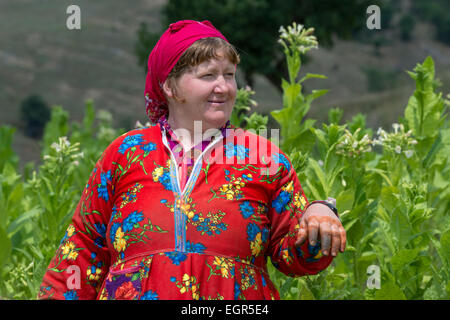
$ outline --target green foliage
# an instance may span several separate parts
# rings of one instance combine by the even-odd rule
[[[275,87],[280,89],[280,79],[285,73],[283,57],[279,52],[276,43],[278,39],[277,31],[280,25],[285,25],[297,21],[316,28],[319,40],[324,44],[331,46],[333,36],[344,37],[348,38],[358,31],[365,28],[365,8],[373,2],[366,0],[349,0],[344,2],[337,0],[325,0],[321,1],[307,0],[302,1],[294,0],[275,1],[267,0],[231,0],[225,1],[203,0],[168,0],[163,8],[162,13],[163,29],[167,28],[169,24],[180,20],[191,19],[203,21],[208,20],[223,33],[232,44],[236,46],[242,57],[240,67],[244,74],[246,84],[253,86],[253,74],[258,73],[264,75]],[[153,40],[160,30],[147,32],[145,26],[138,31],[138,57],[139,65],[145,67],[150,52],[157,41]]]
[[[44,273],[64,233],[95,163],[110,142],[122,133],[112,127],[112,117],[110,113],[100,110],[96,116],[92,101],[87,101],[85,111],[85,116],[82,123],[68,123],[68,113],[59,106],[52,108],[51,120],[45,127],[42,150],[42,164],[27,177],[20,175],[16,169],[17,158],[11,151],[11,138],[14,128],[0,127],[1,148],[0,153],[2,162],[0,169],[0,297],[14,299],[35,299]],[[10,158],[2,157],[9,154]]]
[[[376,136],[365,124],[365,116],[359,113],[351,122],[339,125],[342,113],[338,108],[329,111],[329,124],[323,124],[322,129],[316,128],[305,119],[315,93],[304,94],[300,82],[295,80],[300,70],[302,52],[295,53],[287,43],[285,50],[290,80],[283,80],[283,108],[271,113],[281,126],[282,149],[288,152],[308,198],[318,199],[335,198],[347,234],[348,244],[346,252],[338,256],[330,267],[319,275],[290,280],[272,268],[268,268],[284,299],[448,299],[449,277],[448,266],[448,244],[450,231],[449,216],[450,196],[449,192],[450,174],[448,167],[450,135],[446,113],[449,103],[437,90],[439,82],[434,78],[434,61],[429,57],[408,74],[416,81],[416,89],[409,100],[402,123],[394,123],[391,133],[379,128]],[[379,266],[381,273],[381,286],[379,290],[367,288],[367,268],[371,265]]]
[[[289,278],[279,272],[269,263],[268,270],[283,299],[450,299],[449,265],[450,261],[450,164],[450,130],[446,116],[450,102],[438,91],[439,83],[435,78],[434,62],[430,56],[408,73],[417,85],[405,108],[404,117],[387,129],[379,128],[376,133],[366,126],[365,114],[358,114],[348,123],[341,123],[343,111],[335,107],[328,112],[329,122],[317,127],[313,119],[308,119],[308,113],[315,99],[326,92],[322,90],[304,93],[303,82],[310,78],[321,78],[325,76],[310,74],[299,77],[304,53],[316,46],[312,31],[295,25],[279,31],[290,79],[283,79],[283,104],[281,109],[271,112],[281,129],[281,147],[289,156],[308,199],[335,198],[348,239],[346,251],[336,257],[330,267],[317,275],[298,278]],[[30,168],[31,174],[21,175],[17,170],[17,158],[11,148],[14,128],[0,127],[0,297],[10,299],[35,299],[44,273],[65,230],[94,164],[108,144],[123,132],[112,128],[112,115],[104,110],[96,113],[92,101],[87,101],[85,109],[85,117],[81,123],[69,123],[67,112],[60,107],[53,107],[50,121],[45,127],[42,149],[42,163],[37,170]],[[235,125],[257,130],[267,126],[267,118],[255,112],[250,113],[257,104],[251,99],[254,93],[249,87],[239,90],[231,121]],[[368,288],[368,266],[378,266],[380,271],[380,289]]]
[[[436,39],[446,44],[450,44],[450,16],[448,13],[450,10],[450,3],[446,0],[436,0],[432,1],[422,0],[417,0],[412,2],[413,10],[418,16],[434,25],[435,29],[435,35]]]

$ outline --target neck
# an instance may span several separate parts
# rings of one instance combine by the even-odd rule
[[[198,120],[191,120],[179,121],[179,118],[170,115],[167,121],[185,150],[190,150],[194,146],[209,138],[214,135],[220,134],[220,129],[224,124],[217,128],[210,125],[204,121]]]

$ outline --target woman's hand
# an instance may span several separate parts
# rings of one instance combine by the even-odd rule
[[[308,207],[301,219],[300,224],[300,228],[295,246],[301,246],[308,238],[311,245],[315,245],[318,239],[318,235],[320,235],[321,248],[323,255],[328,256],[331,248],[331,255],[336,256],[339,249],[340,253],[344,252],[346,245],[346,232],[339,219],[332,210],[325,205],[318,203],[314,203]]]

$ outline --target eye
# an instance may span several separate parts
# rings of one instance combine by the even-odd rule
[[[209,78],[213,77],[213,74],[212,73],[208,73],[201,76],[203,78]]]

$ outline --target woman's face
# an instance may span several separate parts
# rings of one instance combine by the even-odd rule
[[[214,58],[208,61],[202,63],[181,75],[176,81],[177,85],[176,94],[182,101],[178,101],[173,98],[173,90],[168,88],[167,81],[164,85],[164,91],[168,97],[169,105],[169,120],[177,124],[178,127],[184,124],[187,129],[192,128],[194,121],[202,121],[202,127],[203,131],[212,128],[220,128],[230,119],[236,96],[237,87],[235,79],[235,65],[228,60],[222,53],[219,59]]]

